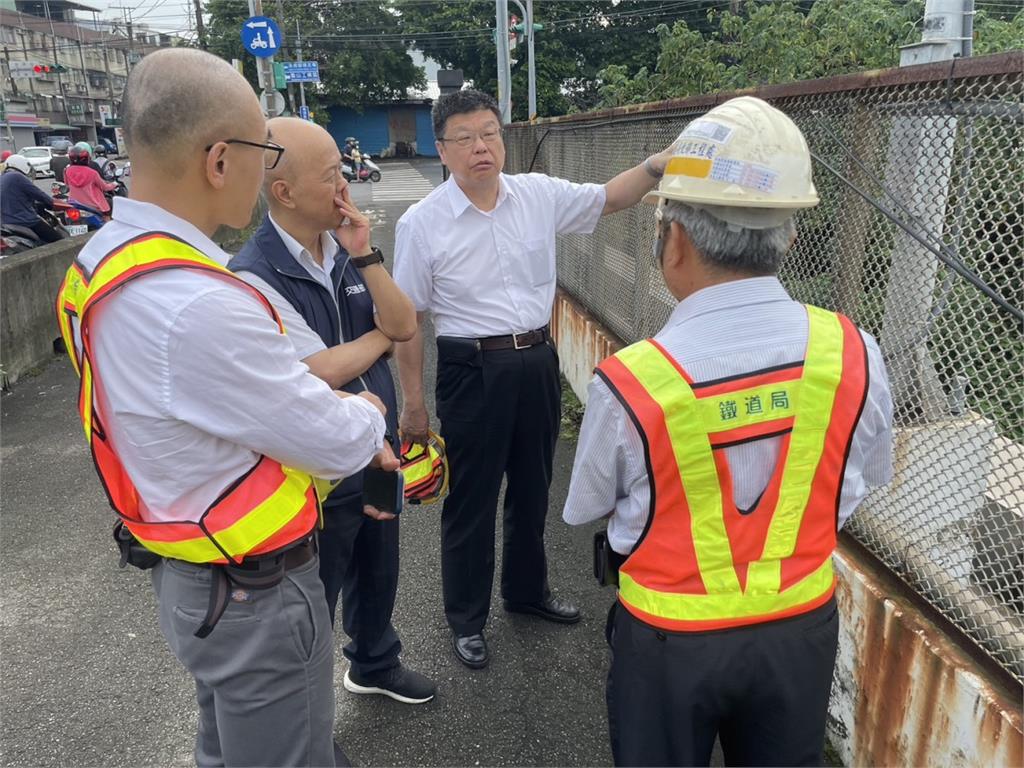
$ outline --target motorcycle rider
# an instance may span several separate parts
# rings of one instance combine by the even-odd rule
[[[101,167],[93,158],[94,153],[91,145],[85,141],[80,141],[75,144],[74,147],[85,151],[89,157],[88,165],[99,174],[102,179],[103,177],[103,171]]]
[[[71,143],[67,141],[55,142],[52,148],[52,155],[50,165],[51,170],[54,174],[55,181],[61,183],[65,183],[65,171],[70,163],[70,159],[68,153],[71,147]]]
[[[52,205],[53,200],[30,180],[31,166],[27,158],[20,155],[12,155],[6,161],[5,168],[0,178],[0,224],[16,225],[30,229],[44,242],[49,243],[62,239],[62,235],[39,216],[36,210],[36,203],[48,207]]]
[[[111,207],[110,203],[104,192],[111,192],[117,188],[117,184],[104,181],[100,173],[95,170],[90,162],[89,154],[76,144],[69,152],[71,163],[65,172],[65,179],[69,189],[68,197],[71,201],[83,204],[100,211],[105,214],[109,214]]]

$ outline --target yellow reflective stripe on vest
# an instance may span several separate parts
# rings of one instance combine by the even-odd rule
[[[710,443],[703,425],[695,416],[696,397],[675,366],[650,342],[644,341],[621,350],[617,355],[657,403],[672,402],[674,407],[664,415],[691,516],[691,527],[694,549],[703,581],[708,594],[740,594],[740,585],[732,564],[731,548],[722,512],[723,504],[720,485]]]
[[[746,390],[728,396],[742,398],[764,390],[789,392],[788,414],[796,415],[776,506],[760,559],[749,563],[745,591],[741,593],[725,525],[721,486],[708,433],[723,430],[707,428],[707,420],[717,421],[719,398],[705,398],[710,405],[701,404],[677,368],[651,342],[639,342],[619,352],[617,357],[661,407],[689,508],[694,549],[707,596],[660,592],[637,584],[626,572],[620,572],[620,594],[627,603],[653,615],[684,620],[735,618],[778,612],[813,599],[832,585],[831,558],[812,574],[780,595],[782,561],[793,554],[830,423],[834,399],[842,373],[843,332],[837,315],[814,307],[808,307],[808,342],[804,373],[800,380]],[[750,414],[754,419],[745,423],[759,423],[761,414]],[[729,424],[728,430],[746,424]]]
[[[204,255],[192,246],[170,237],[158,235],[129,244],[102,260],[90,276],[84,302],[78,305],[81,313],[87,309],[89,303],[111,283],[121,278],[124,273],[165,260],[184,260],[199,266],[230,275],[230,270]]]
[[[233,558],[245,555],[286,525],[297,515],[307,503],[306,494],[309,484],[310,475],[282,465],[285,480],[273,493],[234,524],[214,534],[218,543]],[[136,537],[146,548],[163,556],[199,563],[221,560],[224,556],[208,537],[201,535],[196,538],[171,542],[157,541]]]
[[[754,594],[748,593],[724,594],[683,594],[657,591],[640,586],[626,573],[619,571],[619,593],[628,604],[650,615],[677,621],[712,621],[724,619],[740,619],[771,615],[805,604],[824,594],[834,582],[832,560],[830,556],[819,568],[781,594]]]
[[[775,511],[768,529],[762,557],[749,565],[746,591],[756,594],[778,594],[781,581],[781,561],[793,554],[830,423],[834,398],[842,376],[843,332],[837,315],[808,305],[808,340],[804,374],[800,381],[800,406],[791,435]]]
[[[797,412],[799,381],[787,381],[731,392],[726,394],[698,399],[697,403],[704,428],[708,433],[716,433],[791,417]]]

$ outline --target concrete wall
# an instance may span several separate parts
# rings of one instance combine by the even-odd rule
[[[835,558],[838,579],[837,600],[841,615],[840,643],[829,712],[829,738],[844,763],[851,766],[1007,767],[1024,765],[1024,733],[1019,685],[977,659],[975,647],[931,618],[932,610],[853,540],[842,537]],[[558,290],[551,322],[563,373],[583,403],[595,364],[621,347],[621,342],[562,290]]]
[[[85,235],[64,240],[0,259],[0,365],[3,371],[4,386],[14,383],[26,371],[47,361],[53,356],[54,342],[60,335],[55,313],[56,294],[66,271],[89,237]]]

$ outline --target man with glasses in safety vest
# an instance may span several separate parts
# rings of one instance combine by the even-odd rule
[[[62,333],[81,381],[81,415],[100,479],[121,522],[114,532],[125,562],[151,571],[159,606],[160,626],[173,653],[194,676],[200,715],[194,755],[198,766],[332,766],[345,757],[334,746],[333,646],[330,619],[318,570],[315,532],[320,524],[319,478],[342,479],[373,462],[392,470],[399,464],[384,441],[383,405],[374,394],[338,394],[301,364],[274,308],[263,295],[225,269],[229,257],[210,239],[220,226],[246,227],[267,169],[274,168],[284,150],[272,142],[255,95],[246,81],[223,60],[199,51],[179,48],[150,53],[130,74],[123,98],[123,127],[134,170],[131,199],[117,199],[112,220],[83,248],[61,287],[57,307]]]
[[[892,406],[885,369],[876,341],[841,315],[795,302],[774,275],[796,236],[793,215],[818,203],[806,140],[790,118],[759,99],[743,96],[720,105],[682,131],[658,189],[656,258],[670,292],[680,302],[656,337],[633,344],[599,364],[590,388],[563,519],[574,525],[609,517],[607,532],[594,544],[601,581],[619,586],[606,628],[612,656],[607,695],[612,750],[616,765],[707,765],[717,735],[728,765],[820,765],[838,632],[832,561],[837,532],[869,491],[891,479]]]

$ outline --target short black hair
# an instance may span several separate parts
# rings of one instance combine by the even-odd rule
[[[450,117],[460,114],[466,114],[486,109],[491,111],[501,124],[501,114],[496,100],[488,94],[472,89],[466,89],[450,94],[442,96],[435,101],[432,110],[432,120],[435,139],[440,140],[443,136],[447,121]]]

